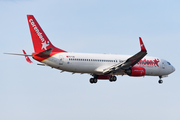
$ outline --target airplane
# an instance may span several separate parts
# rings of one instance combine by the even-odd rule
[[[167,76],[175,71],[175,68],[168,61],[155,57],[150,57],[145,55],[147,55],[147,51],[141,37],[139,37],[140,45],[141,50],[137,53],[134,55],[124,55],[102,54],[79,53],[71,53],[56,47],[52,44],[38,23],[33,15],[27,15],[27,18],[31,35],[34,48],[34,52],[30,55],[26,54],[26,53],[23,49],[23,54],[6,53],[4,54],[18,55],[25,56],[26,61],[30,63],[34,63],[30,60],[29,56],[30,56],[35,60],[41,63],[37,65],[49,66],[56,69],[61,70],[61,73],[65,71],[67,72],[84,74],[84,73],[89,74],[93,77],[89,80],[91,84],[96,83],[97,83],[97,81],[101,79],[108,80],[111,82],[113,82],[117,80],[117,75],[127,75],[133,77],[155,76],[159,76],[160,79],[159,79],[158,83],[162,85],[163,81],[161,78],[167,77]]]

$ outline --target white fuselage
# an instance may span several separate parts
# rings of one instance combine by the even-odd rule
[[[43,63],[54,68],[61,69],[59,70],[75,73],[84,73],[101,75],[103,74],[103,70],[105,69],[121,62],[123,62],[128,59],[132,55],[123,55],[103,54],[96,54],[78,53],[59,53],[41,62]],[[154,57],[151,57],[145,56],[142,60],[138,62],[135,66],[140,66],[146,69],[146,74],[144,75],[153,76],[164,76],[169,74],[175,71],[174,67],[168,62],[165,60]],[[117,71],[114,75],[123,75],[125,74],[124,71],[120,70],[121,71]]]

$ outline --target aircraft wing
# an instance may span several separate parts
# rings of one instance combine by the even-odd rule
[[[124,70],[128,69],[133,66],[141,60],[147,53],[147,51],[145,47],[141,38],[142,37],[139,37],[141,49],[141,51],[129,58],[123,62],[121,63],[116,64],[108,68],[103,70],[103,74],[107,74],[114,73],[119,70]]]

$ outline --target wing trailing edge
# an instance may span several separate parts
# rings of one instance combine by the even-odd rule
[[[109,67],[109,68],[104,69],[103,74],[107,74],[114,73],[119,70],[126,70],[132,67],[142,59],[147,53],[147,51],[141,38],[140,36],[139,39],[140,43],[141,51],[129,58],[123,62],[121,63],[119,63]]]
[[[34,63],[30,60],[29,56],[33,57],[32,56],[34,55],[30,55],[26,54],[27,53],[23,50],[22,49],[23,53],[23,54],[10,53],[5,53],[3,54],[16,55],[21,56],[25,56],[26,61],[29,63]]]

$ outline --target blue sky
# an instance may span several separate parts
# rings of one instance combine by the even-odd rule
[[[45,0],[0,0],[0,48],[1,54],[0,58],[1,62],[0,73],[1,73],[0,86],[0,119],[3,120],[33,120],[48,120],[50,119],[57,120],[61,119],[66,120],[78,119],[79,120],[93,120],[91,119],[106,120],[112,119],[115,120],[123,119],[130,120],[134,119],[143,120],[157,120],[161,119],[166,120],[180,120],[180,91],[179,87],[180,83],[178,74],[180,66],[179,63],[180,59],[179,55],[180,35],[180,24],[179,7],[180,1],[176,0],[153,0],[149,1],[145,0],[129,0],[125,1],[119,0],[75,0],[53,0],[49,1]],[[107,81],[99,81],[94,86],[89,83],[90,75],[85,75],[66,73],[61,73],[57,70],[32,64],[28,64],[23,57],[4,55],[4,52],[22,53],[23,48],[29,54],[33,53],[33,48],[26,16],[28,14],[33,14],[53,44],[60,48],[70,52],[100,53],[123,54],[128,54],[132,55],[136,53],[140,50],[138,37],[141,36],[148,51],[148,55],[166,59],[176,68],[176,71],[167,78],[163,78],[164,82],[161,86],[156,82],[160,79],[157,77],[145,77],[135,78],[127,76],[117,76],[118,80],[114,83]]]

